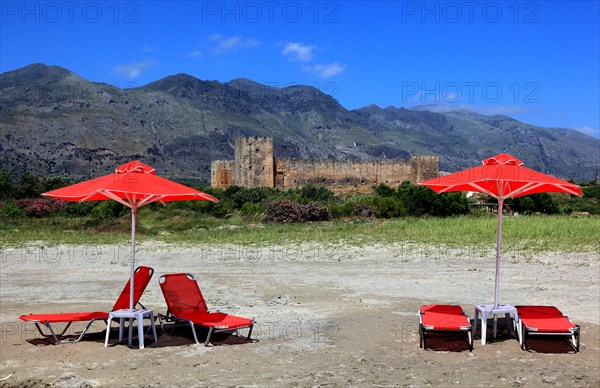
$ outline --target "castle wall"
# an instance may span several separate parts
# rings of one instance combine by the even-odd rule
[[[233,178],[232,174],[233,166],[233,161],[227,160],[216,160],[211,162],[211,187],[216,188],[221,188],[225,189],[233,184]]]
[[[416,156],[407,161],[387,160],[372,160],[358,161],[327,159],[309,159],[275,158],[275,186],[279,188],[288,188],[302,186],[308,184],[327,186],[337,191],[343,191],[347,189],[357,192],[369,192],[372,186],[383,183],[395,188],[405,180],[416,182],[436,177],[438,176],[438,158],[430,156],[426,157]]]
[[[235,140],[235,159],[233,163],[233,181],[235,185],[252,188],[257,187],[274,187],[274,181],[273,145],[272,138],[255,136],[253,137],[240,137]]]

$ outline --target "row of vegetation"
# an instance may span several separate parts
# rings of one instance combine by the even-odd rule
[[[383,184],[376,186],[370,194],[355,195],[343,197],[336,196],[330,189],[318,186],[306,186],[298,189],[284,190],[272,188],[259,188],[249,189],[237,186],[231,186],[225,190],[202,187],[198,188],[216,197],[221,202],[186,201],[169,204],[171,208],[188,210],[204,215],[220,218],[229,217],[236,213],[254,221],[259,219],[269,222],[289,223],[311,221],[325,221],[347,217],[378,218],[420,217],[425,216],[443,217],[469,214],[481,201],[494,205],[495,199],[479,197],[468,199],[464,193],[448,193],[437,195],[430,189],[405,181],[396,189]],[[23,174],[17,183],[10,174],[5,172],[0,175],[0,216],[11,217],[43,217],[47,216],[88,217],[97,222],[123,215],[127,210],[121,205],[111,201],[101,202],[71,203],[40,197],[41,193],[71,184],[69,180],[62,178],[44,179],[28,173]],[[600,214],[600,186],[594,180],[583,184],[584,199],[561,194],[542,193],[509,200],[505,203],[509,210],[523,214],[569,214],[574,211]]]
[[[355,244],[403,241],[454,245],[488,244],[495,241],[496,224],[495,215],[481,210],[478,202],[495,203],[491,198],[467,198],[464,193],[450,193],[439,195],[427,188],[404,182],[397,189],[382,185],[373,188],[371,193],[340,197],[325,187],[309,186],[285,191],[271,188],[249,189],[233,186],[225,190],[197,187],[219,198],[220,202],[194,201],[173,202],[163,206],[155,204],[141,208],[138,225],[138,238],[181,243],[233,243],[242,244],[300,242],[346,243]],[[98,201],[74,203],[40,197],[40,193],[73,183],[63,179],[44,179],[25,173],[18,181],[6,172],[0,176],[0,246],[10,246],[35,240],[56,243],[110,243],[127,240],[130,222],[128,209],[113,201]],[[573,211],[600,214],[600,186],[593,181],[582,185],[585,197],[576,198],[561,194],[541,194],[519,198],[507,204],[510,211],[532,215],[525,217],[508,217],[503,237],[505,244],[522,244],[525,240],[529,250],[598,250],[598,243],[594,237],[600,226],[600,217],[573,218],[569,216]]]

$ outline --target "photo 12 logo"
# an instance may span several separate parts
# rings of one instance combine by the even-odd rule
[[[530,81],[526,82],[514,82],[507,84],[492,81],[486,82],[474,81],[452,82],[423,82],[407,81],[402,83],[401,88],[401,95],[402,103],[420,103],[418,104],[443,103],[449,104],[458,103],[474,103],[478,102],[495,103],[502,101],[510,101],[516,103],[538,103],[539,85],[535,82]]]
[[[315,23],[338,23],[339,12],[340,8],[337,2],[329,1],[299,2],[293,1],[289,2],[267,1],[263,2],[249,1],[203,1],[201,7],[201,19],[202,23],[214,22],[227,23],[276,23],[280,22],[291,23],[297,23],[303,21],[307,21]]]
[[[139,14],[140,8],[138,2],[106,1],[87,2],[69,1],[2,1],[0,4],[0,19],[2,23],[12,23],[16,22],[25,23],[59,23],[63,22],[74,23],[78,22],[93,23],[98,23],[102,21],[131,24],[139,22]]]
[[[427,23],[497,23],[502,21],[506,21],[516,23],[538,23],[539,5],[537,2],[504,2],[486,1],[482,2],[474,1],[453,2],[439,1],[427,1],[423,2],[409,1],[403,1],[401,4],[401,19],[402,23],[416,22]]]

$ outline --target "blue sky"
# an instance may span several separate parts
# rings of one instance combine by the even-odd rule
[[[503,114],[540,126],[574,128],[600,138],[600,10],[598,1],[578,2],[543,1],[505,2],[466,1],[444,2],[401,1],[373,2],[345,1],[250,1],[246,2],[196,1],[165,2],[155,1],[44,1],[28,2],[3,0],[0,4],[0,71],[5,72],[38,62],[65,67],[87,79],[123,87],[139,86],[172,74],[187,73],[198,78],[225,82],[240,77],[279,87],[302,84],[314,86],[335,97],[346,108],[353,109],[373,104],[408,108],[426,104],[437,104],[437,109],[466,108],[486,114]]]

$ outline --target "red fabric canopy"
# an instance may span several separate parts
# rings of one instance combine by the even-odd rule
[[[496,198],[502,196],[504,199],[545,192],[560,192],[579,196],[583,195],[579,186],[557,178],[526,168],[520,160],[508,154],[500,154],[493,157],[483,160],[483,165],[419,183],[432,189],[438,193],[458,191],[469,191],[486,193]]]
[[[132,161],[116,168],[115,173],[44,193],[42,195],[64,200],[73,201],[115,200],[129,207],[134,204],[138,207],[157,201],[163,203],[181,200],[206,200],[218,202],[216,198],[200,191],[155,175],[155,169],[138,161]]]

